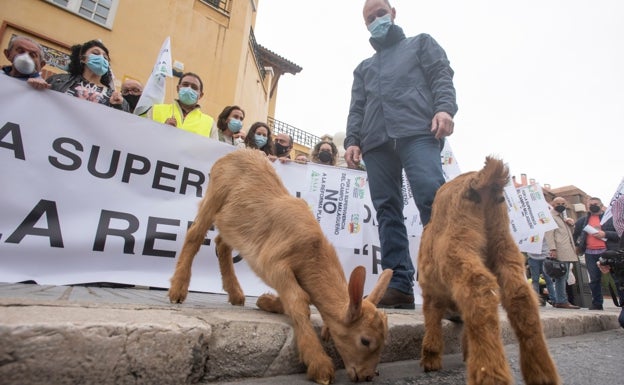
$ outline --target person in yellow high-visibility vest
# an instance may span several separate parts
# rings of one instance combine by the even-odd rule
[[[177,86],[178,98],[171,104],[156,104],[146,113],[147,117],[155,121],[173,126],[191,132],[217,140],[218,140],[218,131],[216,127],[214,118],[207,114],[201,112],[200,105],[196,103],[203,95],[203,84],[199,76],[193,73],[189,72],[181,76]]]

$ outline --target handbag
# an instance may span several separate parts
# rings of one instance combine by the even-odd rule
[[[546,274],[550,277],[554,279],[562,277],[566,274],[567,270],[567,263],[558,261],[554,259],[548,258],[543,262],[543,269]]]

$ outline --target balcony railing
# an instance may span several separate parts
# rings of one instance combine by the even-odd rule
[[[274,135],[280,134],[281,133],[291,135],[295,143],[305,146],[309,148],[313,148],[321,139],[320,137],[314,135],[283,122],[275,119],[271,117],[267,117],[267,122],[272,131]]]
[[[250,33],[249,38],[251,46],[253,50],[253,54],[255,58],[256,65],[262,79],[264,79],[266,75],[266,72],[261,62],[260,64],[260,56],[258,50],[258,45],[256,41],[254,31],[253,33],[253,28],[250,28]]]

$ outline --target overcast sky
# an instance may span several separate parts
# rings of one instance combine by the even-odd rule
[[[491,0],[392,0],[397,12],[395,23],[403,28],[408,37],[422,32],[432,35],[445,50],[453,68],[459,111],[455,117],[455,132],[449,139],[462,172],[481,169],[486,155],[496,155],[509,164],[512,174],[519,178],[522,172],[542,185],[549,184],[554,188],[573,185],[608,202],[624,176],[624,140],[622,114],[624,107],[624,0],[529,0],[512,2]],[[311,1],[289,0],[260,0],[255,30],[257,42],[304,69],[297,75],[286,74],[280,80],[275,118],[318,136],[344,132],[348,113],[353,70],[361,61],[374,53],[362,17],[363,0]]]

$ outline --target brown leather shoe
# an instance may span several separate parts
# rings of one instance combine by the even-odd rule
[[[564,303],[555,303],[554,306],[555,308],[574,309],[580,309],[580,307],[578,306],[573,305],[568,302]]]
[[[377,305],[378,308],[407,309],[415,309],[414,296],[402,292],[396,289],[388,287],[384,295]]]

